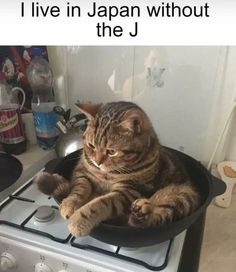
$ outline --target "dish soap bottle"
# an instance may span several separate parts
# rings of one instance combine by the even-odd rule
[[[54,148],[57,137],[58,139],[59,132],[56,127],[56,124],[58,120],[58,116],[53,110],[56,104],[54,99],[52,86],[53,84],[53,74],[48,62],[42,57],[43,50],[40,48],[34,48],[32,53],[34,57],[30,63],[27,70],[27,74],[29,82],[33,92],[32,103],[32,109],[34,120],[36,132],[37,140],[40,147],[45,150]]]

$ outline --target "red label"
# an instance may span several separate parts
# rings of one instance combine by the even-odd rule
[[[0,138],[1,142],[6,143],[12,144],[22,142],[24,139],[20,115],[20,113],[18,109],[0,109]]]

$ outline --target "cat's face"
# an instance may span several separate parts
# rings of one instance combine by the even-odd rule
[[[131,166],[136,164],[141,160],[149,142],[150,135],[148,132],[151,127],[147,117],[146,117],[144,113],[137,108],[131,107],[133,104],[127,104],[124,102],[118,102],[116,103],[110,103],[103,106],[99,105],[94,111],[83,108],[83,112],[87,115],[89,119],[88,126],[84,134],[84,152],[87,160],[96,168],[103,172],[118,171],[122,173],[127,173]],[[117,103],[122,103],[123,108]]]

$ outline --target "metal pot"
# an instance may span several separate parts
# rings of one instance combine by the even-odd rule
[[[83,114],[78,114],[74,116],[64,125],[62,122],[59,122],[58,126],[61,131],[61,133],[59,137],[56,142],[55,150],[58,157],[64,157],[75,151],[80,149],[83,148],[83,134],[86,127],[86,116]]]

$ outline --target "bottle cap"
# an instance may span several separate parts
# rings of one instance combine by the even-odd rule
[[[34,47],[32,50],[32,55],[35,56],[42,56],[42,55],[44,51],[42,48],[38,47]]]

